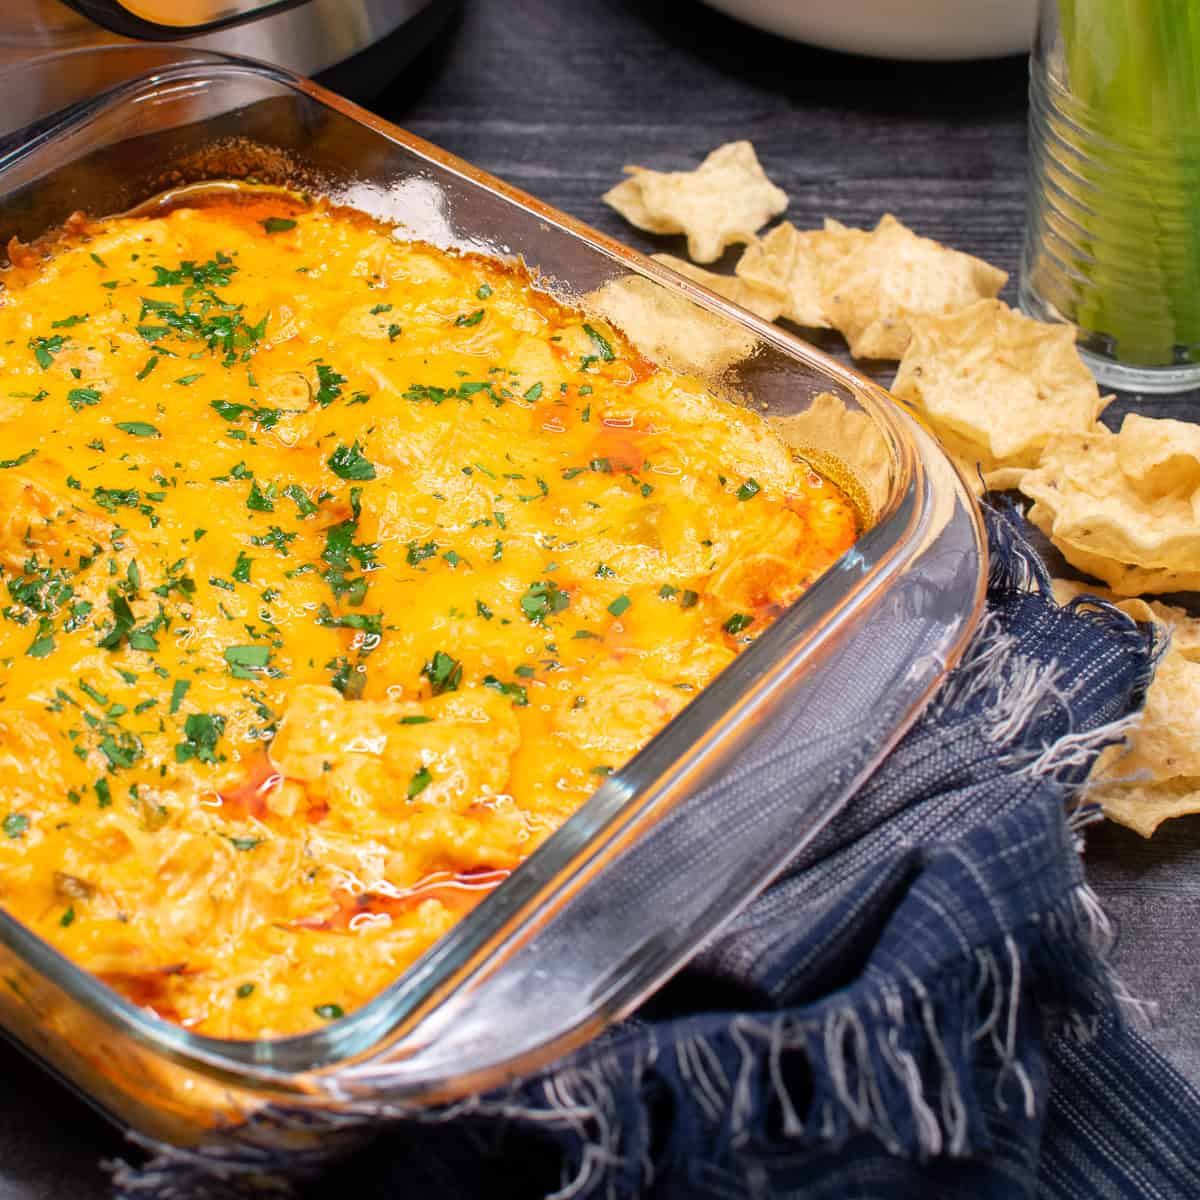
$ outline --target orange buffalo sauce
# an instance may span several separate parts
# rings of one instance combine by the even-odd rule
[[[845,497],[779,441],[760,418],[639,357],[616,330],[536,292],[518,269],[409,242],[357,215],[264,195],[76,226],[45,260],[26,254],[4,274],[0,302],[0,905],[136,1003],[211,1036],[256,1037],[303,1032],[368,1001],[501,880],[853,542],[857,516]]]

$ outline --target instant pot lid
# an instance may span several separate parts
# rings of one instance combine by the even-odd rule
[[[116,33],[145,40],[170,40],[217,30],[301,4],[305,0],[62,0],[66,5]]]
[[[30,64],[32,60],[75,50],[150,42],[249,57],[311,76],[386,43],[393,73],[401,69],[458,6],[460,0],[4,0],[0,5],[0,72]]]
[[[303,75],[321,75],[326,85],[362,102],[391,83],[459,8],[462,0],[1,0],[0,5],[0,144],[22,140],[42,121],[129,78],[186,61],[219,55],[244,57],[280,65]]]

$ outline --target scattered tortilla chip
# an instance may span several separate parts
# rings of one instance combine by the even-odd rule
[[[1135,491],[1148,502],[1165,502],[1173,497],[1189,502],[1194,521],[1200,521],[1200,425],[1172,420],[1157,420],[1132,414],[1124,421],[1118,441],[1117,451],[1121,472]]]
[[[1100,784],[1089,790],[1088,797],[1101,804],[1108,818],[1135,831],[1145,838],[1151,837],[1162,823],[1169,819],[1200,812],[1200,778],[1180,777],[1158,783]]]
[[[607,192],[603,199],[634,225],[652,233],[688,235],[688,256],[700,263],[716,261],[730,244],[751,241],[758,230],[787,207],[789,197],[767,178],[749,141],[725,144],[709,154],[699,168],[689,172],[660,172],[629,165],[624,170],[631,176]]]
[[[849,408],[840,398],[829,392],[822,392],[815,396],[807,409],[800,413],[768,416],[768,422],[788,445],[812,458],[815,465],[851,494],[865,510],[865,515],[872,520],[890,494],[894,464],[886,442],[875,422],[864,411]],[[839,463],[849,469],[851,478],[847,479],[845,471],[837,469]]]
[[[585,307],[604,317],[624,332],[636,349],[648,359],[679,372],[696,374],[715,387],[718,376],[734,363],[754,353],[757,341],[749,329],[707,311],[683,296],[654,281],[638,275],[629,275],[608,282],[585,297]]]
[[[1107,583],[1120,596],[1200,589],[1200,427],[1176,420],[1144,418],[1131,413],[1117,435],[1098,425],[1090,433],[1059,435],[1048,440],[1039,467],[1026,473],[1020,481],[1020,490],[1035,502],[1028,515],[1076,568]],[[1144,467],[1144,454],[1161,454],[1164,444],[1173,444],[1175,452],[1170,456],[1172,489],[1164,494]]]
[[[822,266],[847,253],[854,242],[870,236],[863,231],[847,229],[836,222],[826,221],[826,229],[802,232],[789,222],[784,222],[747,246],[735,268],[737,275],[753,286],[779,293],[783,299],[780,315],[799,325],[816,328],[830,328],[831,324],[825,312],[820,280]]]
[[[1148,692],[1143,718],[1132,739],[1130,750],[1119,762],[1123,774],[1148,773],[1151,778],[1158,781],[1184,776],[1200,779],[1200,662],[1190,660],[1173,645],[1169,645],[1157,668],[1154,680]]]
[[[952,444],[957,455],[978,465],[986,475],[1004,468],[1034,468],[1049,437],[1056,434],[1087,431],[1095,424],[1108,399],[1102,399],[1093,377],[1078,355],[1071,326],[1041,323],[1016,312],[997,299],[979,301],[960,311],[942,316],[913,316],[910,321],[912,336],[892,386],[893,395],[917,408],[938,435]],[[1011,487],[1020,476],[1009,469],[1004,480]]]
[[[740,278],[713,273],[688,262],[665,254],[655,254],[652,258],[755,313],[767,321],[774,322],[780,314],[784,299],[777,290],[762,288]]]
[[[1183,609],[1140,599],[1116,600],[1116,606],[1139,622],[1153,621],[1166,627],[1171,638],[1150,686],[1141,720],[1128,739],[1128,750],[1114,747],[1103,754],[1093,770],[1088,796],[1101,804],[1107,816],[1149,838],[1164,820],[1200,811],[1200,618],[1193,618]],[[1053,597],[1062,604],[1084,593],[1112,599],[1104,590],[1074,581],[1053,580]]]
[[[831,325],[844,334],[855,357],[900,359],[911,340],[911,317],[948,314],[965,308],[981,299],[994,297],[1006,283],[1007,274],[983,261],[917,235],[888,213],[868,236],[850,245],[849,253],[821,266],[820,275],[823,309]]]

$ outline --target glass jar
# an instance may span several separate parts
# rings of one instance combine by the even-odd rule
[[[1171,393],[1200,385],[1200,5],[1193,0],[1041,0],[1039,24],[1031,61],[1030,106],[1030,201],[1020,282],[1021,306],[1036,319],[1075,323],[1081,352],[1101,382],[1133,391]]]

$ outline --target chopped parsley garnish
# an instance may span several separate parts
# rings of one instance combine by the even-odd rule
[[[214,258],[198,265],[192,260],[184,260],[176,270],[170,270],[157,265],[153,267],[155,279],[149,286],[158,287],[191,285],[200,289],[228,286],[237,268],[230,257],[219,250]]]
[[[301,518],[317,512],[319,505],[313,502],[298,484],[290,484],[284,488],[282,494],[296,503]]]
[[[71,315],[65,318],[51,322],[51,328],[70,328],[87,321],[89,314],[81,314]]]
[[[288,548],[290,544],[297,536],[296,532],[282,530],[279,526],[272,525],[266,535],[255,535],[250,538],[251,543],[256,546],[271,546],[284,557],[288,556]]]
[[[137,331],[142,338],[153,345],[173,334],[183,339],[202,342],[211,351],[224,353],[223,365],[230,366],[239,361],[247,361],[265,334],[268,318],[265,314],[255,325],[248,324],[243,315],[243,306],[226,302],[208,287],[196,285],[185,289],[181,307],[173,301],[155,299],[143,296]],[[195,382],[199,375],[178,381]],[[157,353],[167,353],[161,347]]]
[[[31,644],[25,652],[27,656],[37,658],[45,657],[55,650],[55,642],[51,632],[52,627],[50,621],[43,617],[39,623],[39,635]]]
[[[337,600],[345,596],[352,606],[359,606],[365,598],[368,580],[361,576],[353,578],[349,576],[353,560],[357,560],[360,567],[366,569],[375,565],[376,544],[360,544],[353,542],[357,529],[357,518],[352,518],[326,530],[326,545],[320,557],[329,565],[324,577]]]
[[[341,1006],[332,1003],[315,1006],[313,1012],[323,1019],[332,1020],[340,1018],[344,1015],[344,1011]]]
[[[160,615],[136,629],[134,615],[125,597],[110,588],[109,594],[110,608],[113,619],[113,626],[97,644],[102,649],[117,650],[126,640],[130,648],[152,652],[158,650],[158,644],[153,635],[165,623],[160,607]]]
[[[528,705],[528,694],[525,686],[514,682],[505,682],[490,674],[483,678],[484,686],[494,689],[511,698],[515,706],[522,707]]]
[[[237,987],[235,994],[238,999],[244,999],[249,997],[255,990],[255,983],[243,983]]]
[[[455,321],[455,325],[459,327],[472,327],[478,325],[482,320],[484,316],[484,310],[481,308],[468,315],[464,314],[460,314]]]
[[[169,711],[172,715],[177,713],[191,684],[191,680],[179,679],[175,681],[172,690]]]
[[[44,370],[48,369],[53,363],[53,356],[61,350],[66,343],[66,339],[61,335],[55,335],[49,338],[39,337],[30,339],[29,346],[34,352],[35,358],[39,366]]]
[[[488,299],[492,294],[493,290],[489,284],[485,282],[478,289],[476,293],[476,298],[482,301]]]
[[[244,551],[239,551],[236,561],[231,573],[232,578],[237,582],[250,583],[250,573],[253,560],[246,555]]]
[[[319,625],[335,628],[347,628],[360,631],[380,637],[383,631],[382,614],[349,613],[340,615],[335,617],[327,605],[322,604],[319,610],[317,621]]]
[[[738,489],[736,493],[738,500],[743,501],[747,501],[751,499],[761,491],[761,487],[755,479],[749,477]]]
[[[446,692],[458,690],[464,672],[461,663],[443,651],[438,650],[422,669],[421,674],[430,681],[432,694],[436,696]]]
[[[274,512],[274,504],[269,494],[260,487],[257,480],[253,480],[246,501],[246,508],[252,511],[269,512]]]
[[[21,838],[30,826],[30,821],[27,815],[20,813],[9,813],[3,821],[3,830],[6,836],[11,839]]]
[[[116,428],[132,436],[157,438],[162,436],[160,432],[154,425],[144,422],[132,421],[134,422],[116,422]]]
[[[297,223],[295,219],[272,216],[259,221],[267,234],[275,234],[289,231],[295,228]]]
[[[263,839],[250,837],[230,836],[228,839],[235,849],[239,851],[250,851],[262,844]]]
[[[186,719],[184,729],[186,741],[175,745],[175,757],[177,762],[181,763],[194,759],[203,763],[212,764],[217,762],[216,748],[225,728],[225,717],[216,714],[192,713]]]
[[[431,541],[421,544],[411,540],[407,547],[406,562],[410,565],[414,566],[436,555],[438,551],[438,543]]]
[[[565,610],[570,604],[570,596],[551,580],[545,580],[530,584],[520,600],[520,607],[525,616],[532,622],[542,625],[546,617]]]
[[[608,340],[591,325],[585,323],[582,328],[592,342],[600,359],[606,362],[614,361],[614,355],[611,345]]]
[[[267,645],[237,645],[226,648],[223,655],[234,677],[244,679],[256,678],[254,672],[263,670],[269,665],[270,649]]]
[[[32,449],[13,459],[0,460],[0,469],[9,469],[21,466],[35,457],[38,453],[38,449]]]
[[[361,664],[354,666],[346,657],[337,657],[326,664],[326,669],[333,673],[330,681],[331,685],[348,700],[360,699],[366,684],[366,673]]]
[[[543,384],[539,382],[531,386],[524,394],[523,398],[531,403],[539,400],[543,392]]]
[[[621,594],[612,601],[607,607],[607,611],[614,617],[619,617],[630,607],[631,603],[630,599],[626,594]]]
[[[412,800],[427,788],[432,781],[432,775],[427,767],[422,766],[410,779],[407,789],[407,799]]]
[[[86,406],[98,405],[102,399],[101,394],[97,389],[84,387],[70,389],[67,395],[68,402],[73,410],[78,412]]]
[[[256,424],[265,429],[273,428],[282,414],[282,410],[270,407],[259,407],[217,399],[209,404],[223,419],[232,423],[240,419],[244,414],[249,413]]]
[[[368,481],[376,478],[376,470],[373,464],[362,455],[358,442],[356,440],[350,448],[340,444],[327,461],[330,469],[342,479],[356,481]]]
[[[750,626],[753,622],[754,618],[746,614],[736,613],[732,615],[723,623],[722,628],[729,633],[735,635],[741,632]]]
[[[342,385],[347,382],[346,377],[325,364],[321,363],[317,365],[317,371],[319,386],[316,396],[318,404],[323,408],[327,407],[337,399],[342,393]]]

